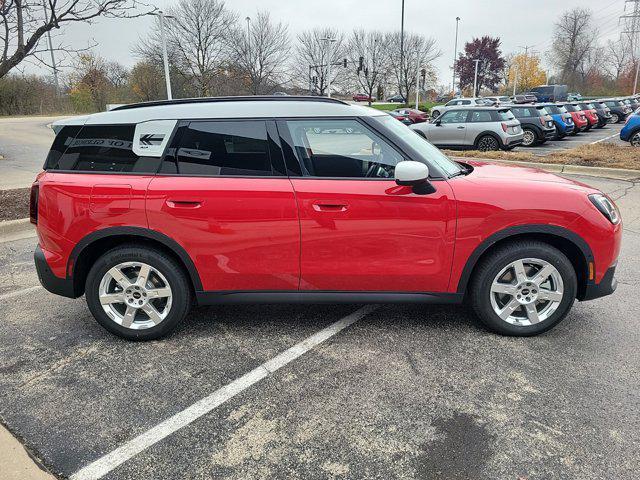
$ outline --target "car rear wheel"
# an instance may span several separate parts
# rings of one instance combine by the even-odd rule
[[[530,129],[523,129],[523,141],[522,145],[527,147],[534,146],[536,142],[536,135],[534,131]]]
[[[640,147],[640,131],[638,132],[637,132],[632,136],[630,140],[630,144],[635,147]]]
[[[437,110],[432,110],[431,115],[432,119],[433,119],[437,118],[440,114],[441,113]]]
[[[610,122],[614,124],[615,124],[619,123],[620,119],[618,114],[612,113]]]
[[[494,151],[499,150],[499,143],[493,136],[489,135],[485,135],[478,139],[477,144],[477,150],[482,151]]]
[[[471,286],[470,298],[473,308],[484,325],[495,332],[506,335],[519,336],[529,336],[538,334],[548,330],[565,318],[572,306],[575,299],[577,288],[576,274],[571,263],[563,253],[548,244],[531,241],[520,241],[499,248],[482,261],[475,274]]]
[[[185,273],[174,260],[158,250],[131,245],[116,248],[107,252],[95,262],[87,277],[85,289],[86,300],[92,314],[105,329],[117,335],[130,340],[150,340],[160,338],[169,334],[187,314],[191,303],[191,290]]]

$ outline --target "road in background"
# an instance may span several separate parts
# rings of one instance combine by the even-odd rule
[[[637,288],[640,265],[640,188],[633,183],[588,177],[572,177],[608,192],[619,203],[626,226],[617,275],[619,288],[613,296],[576,304],[566,320],[551,331],[534,338],[500,337],[479,327],[465,306],[383,305],[342,332],[200,418],[131,458],[104,477],[110,479],[245,478],[349,478],[518,479],[578,478],[584,480],[636,478],[638,470],[640,365]],[[127,342],[104,331],[91,316],[83,299],[71,300],[31,288],[38,285],[32,259],[35,238],[0,244],[0,311],[0,420],[56,473],[68,476],[322,329],[357,310],[359,305],[252,305],[197,308],[169,339],[144,343]]]
[[[56,120],[63,117],[46,117],[8,117],[0,118],[0,153],[4,158],[0,160],[0,190],[26,187],[30,186],[38,172],[42,169],[46,156],[54,138],[53,132],[47,125]]]

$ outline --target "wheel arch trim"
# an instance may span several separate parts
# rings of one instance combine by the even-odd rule
[[[157,231],[141,227],[135,227],[123,226],[121,227],[109,227],[91,233],[78,242],[73,249],[69,257],[67,264],[67,278],[71,277],[77,261],[85,250],[97,241],[110,237],[126,236],[155,241],[161,244],[175,254],[185,267],[195,291],[202,291],[202,283],[198,272],[192,259],[183,247],[176,241],[164,234]]]
[[[477,146],[481,138],[485,136],[490,136],[494,138],[494,139],[498,141],[499,146],[503,145],[502,139],[501,139],[499,135],[494,132],[490,130],[486,130],[477,134],[475,139],[474,142],[474,146]]]
[[[465,293],[473,272],[481,256],[497,243],[512,237],[528,234],[539,234],[555,236],[573,243],[577,247],[584,257],[586,264],[594,261],[593,253],[587,242],[578,234],[566,228],[560,226],[544,224],[530,224],[510,227],[497,231],[482,241],[474,250],[467,260],[459,278],[456,293]]]

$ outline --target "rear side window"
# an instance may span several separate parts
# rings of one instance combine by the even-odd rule
[[[472,111],[469,117],[468,122],[474,123],[483,122],[489,122],[493,121],[492,116],[490,111]]]
[[[195,121],[182,128],[175,155],[177,162],[177,173],[183,175],[230,176],[270,176],[275,175],[271,165],[266,125],[264,121],[239,121],[235,122],[213,121]]]
[[[64,129],[59,134],[52,148],[52,157],[51,162],[47,159],[47,169],[54,170],[89,172],[112,172],[155,173],[160,162],[160,158],[144,157],[138,157],[132,150],[135,125],[92,125],[82,127],[73,140],[69,140],[69,132],[63,135]],[[58,161],[54,162],[56,143],[60,145],[64,144],[68,145],[63,154],[59,156]]]
[[[76,136],[80,131],[82,127],[80,126],[64,126],[58,133],[54,140],[54,141],[46,159],[44,167],[45,170],[62,169],[59,165],[61,158],[66,150],[71,144]]]
[[[468,110],[457,110],[453,111],[446,112],[440,119],[440,123],[444,124],[455,123],[465,123],[468,115]]]

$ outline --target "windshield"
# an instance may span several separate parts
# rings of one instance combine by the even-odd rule
[[[436,164],[447,176],[452,176],[464,171],[459,165],[451,160],[436,147],[410,129],[402,123],[390,117],[377,116],[372,118],[382,123],[386,128],[390,130],[408,144],[411,148],[415,150],[425,159]]]

